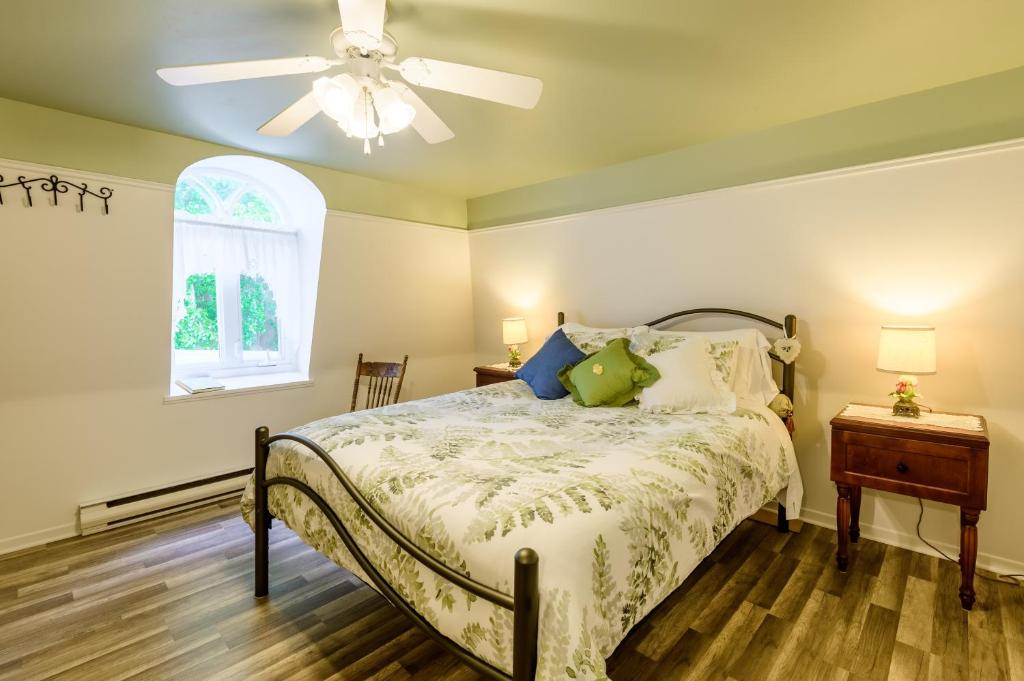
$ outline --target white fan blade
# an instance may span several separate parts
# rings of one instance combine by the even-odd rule
[[[386,8],[386,0],[338,0],[341,17],[342,30],[347,40],[353,45],[364,50],[371,50],[379,48],[382,40]]]
[[[310,120],[321,110],[312,91],[311,91],[259,128],[258,132],[263,135],[280,137],[289,135]]]
[[[157,70],[157,74],[170,85],[181,86],[278,76],[319,72],[329,69],[338,63],[321,57],[306,57],[234,62],[163,68]]]
[[[415,108],[416,114],[410,124],[424,140],[431,144],[443,142],[453,138],[454,134],[442,120],[418,96],[412,89],[400,83],[392,82],[391,86],[400,92],[402,100]]]
[[[543,86],[542,81],[536,78],[476,67],[429,59],[413,57],[405,60],[400,64],[400,72],[405,79],[413,84],[527,109],[532,109],[538,102]]]

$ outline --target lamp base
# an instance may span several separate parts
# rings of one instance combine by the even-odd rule
[[[898,416],[914,418],[920,418],[920,407],[912,402],[897,401],[893,406],[892,410],[893,416]]]

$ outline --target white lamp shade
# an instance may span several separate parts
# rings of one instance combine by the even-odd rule
[[[507,318],[502,320],[502,329],[503,343],[506,345],[517,345],[528,341],[526,322],[523,317],[516,317],[512,318]]]
[[[877,369],[888,372],[907,374],[930,374],[936,372],[936,351],[935,328],[930,326],[882,326],[879,343],[877,365]]]

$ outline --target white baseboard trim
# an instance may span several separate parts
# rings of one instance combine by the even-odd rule
[[[35,547],[51,542],[76,536],[79,534],[75,522],[6,538],[0,539],[0,555]]]
[[[931,556],[940,557],[933,549],[922,543],[916,535],[903,532],[887,527],[882,527],[861,523],[861,536],[866,538]],[[1024,574],[1024,562],[998,556],[979,551],[977,561],[977,567],[999,574]],[[834,514],[806,508],[801,509],[801,519],[808,523],[835,530],[836,522]],[[929,540],[953,558],[958,557],[960,547],[940,541]]]

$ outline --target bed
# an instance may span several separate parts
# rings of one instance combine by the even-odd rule
[[[437,641],[486,677],[517,680],[607,679],[604,660],[634,626],[676,588],[729,532],[769,501],[779,499],[780,529],[799,508],[802,486],[789,434],[781,418],[761,403],[743,401],[731,415],[653,414],[632,407],[584,408],[569,400],[538,400],[522,381],[511,381],[378,409],[330,417],[272,437],[264,427],[256,430],[256,467],[242,499],[242,512],[256,533],[256,597],[268,595],[268,528],[272,516],[286,523],[301,539],[378,590]],[[733,310],[701,309],[672,314],[650,323],[650,327],[697,314],[734,314],[795,334],[795,317],[781,322]],[[783,367],[782,392],[793,398],[793,363]]]

